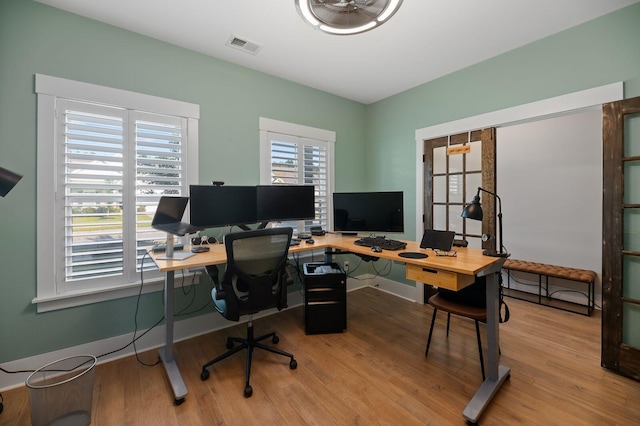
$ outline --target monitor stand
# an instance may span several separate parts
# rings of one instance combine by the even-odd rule
[[[196,254],[188,251],[182,252],[175,252],[174,247],[173,234],[167,232],[166,247],[164,254],[158,256],[157,259],[162,260],[183,260],[190,257]]]

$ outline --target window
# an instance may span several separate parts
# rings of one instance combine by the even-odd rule
[[[159,98],[45,76],[38,75],[35,80],[38,97],[38,284],[37,304],[39,312],[123,296],[139,285],[140,271],[145,270],[145,281],[161,278],[153,263],[143,255],[146,247],[166,238],[166,234],[155,230],[149,225],[161,195],[180,195],[187,194],[190,177],[197,176],[197,106]]]
[[[315,189],[315,202],[316,216],[314,220],[301,221],[297,223],[281,223],[274,226],[290,226],[294,228],[294,232],[308,232],[311,226],[321,226],[325,229],[332,229],[331,200],[333,192],[333,175],[335,132],[261,118],[260,122],[261,156],[261,184],[274,185],[313,185]]]

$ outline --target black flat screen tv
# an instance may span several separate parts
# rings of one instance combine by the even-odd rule
[[[345,233],[404,233],[403,191],[392,191],[388,192],[359,192],[333,193],[334,232]]]
[[[190,185],[190,223],[195,226],[209,228],[237,225],[253,224],[257,222],[256,213],[256,186],[224,186],[202,185]]]
[[[311,185],[261,185],[256,187],[257,203],[257,219],[259,222],[280,221],[315,219],[315,188]]]

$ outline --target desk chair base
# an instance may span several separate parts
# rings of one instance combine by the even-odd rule
[[[279,338],[274,331],[254,339],[254,331],[252,321],[250,318],[247,328],[247,338],[228,337],[226,346],[228,351],[203,365],[201,375],[201,380],[205,382],[209,377],[208,367],[242,350],[247,349],[246,368],[246,380],[244,392],[244,396],[247,398],[251,397],[253,392],[250,383],[250,375],[253,350],[258,348],[290,358],[289,366],[292,370],[297,368],[297,362],[292,354],[262,343],[260,342],[270,338],[273,344],[279,343]],[[234,347],[234,343],[239,343],[239,346]]]

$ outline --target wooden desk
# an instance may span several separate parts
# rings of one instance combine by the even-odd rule
[[[407,241],[406,249],[373,253],[370,248],[354,245],[356,238],[330,234],[324,236],[314,237],[315,244],[307,244],[303,241],[297,246],[290,247],[290,253],[321,249],[325,249],[325,261],[330,262],[333,255],[341,253],[357,253],[391,260],[406,264],[407,279],[422,282],[457,291],[473,283],[476,277],[487,276],[487,308],[488,374],[486,379],[469,402],[462,413],[469,423],[476,423],[480,416],[502,384],[510,374],[510,369],[499,364],[499,283],[498,274],[505,259],[483,256],[481,249],[465,248],[457,248],[457,257],[435,256],[434,251],[421,249],[416,241]],[[183,260],[158,260],[159,253],[150,253],[151,257],[161,271],[165,273],[165,310],[166,344],[159,352],[174,391],[175,403],[180,405],[184,400],[187,390],[173,355],[174,274],[176,270],[226,263],[226,252],[223,244],[212,245],[210,252],[200,253]],[[420,259],[405,258],[398,255],[403,252],[423,252],[430,257]]]

